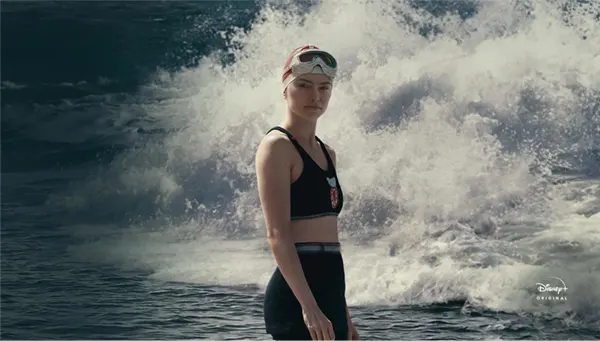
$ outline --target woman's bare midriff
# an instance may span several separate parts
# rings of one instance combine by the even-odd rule
[[[291,230],[294,243],[305,242],[339,242],[337,223],[337,216],[326,216],[325,217],[321,217],[309,219],[295,220],[291,222]]]

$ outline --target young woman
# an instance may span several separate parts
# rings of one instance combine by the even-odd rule
[[[276,340],[327,340],[338,339],[358,340],[359,336],[351,320],[345,298],[345,275],[338,234],[337,217],[343,207],[343,196],[336,170],[336,155],[333,149],[321,141],[315,134],[317,122],[327,109],[337,68],[337,62],[333,56],[313,45],[306,45],[295,49],[286,61],[283,72],[283,95],[287,103],[287,112],[281,125],[271,128],[261,142],[256,153],[256,169],[259,195],[266,224],[268,240],[278,265],[268,284],[264,301],[264,315],[267,332]]]

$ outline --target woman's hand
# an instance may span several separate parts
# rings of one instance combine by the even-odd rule
[[[331,321],[323,314],[321,310],[318,307],[316,308],[303,309],[303,318],[313,340],[334,340],[335,335]]]
[[[348,340],[360,340],[360,338],[358,332],[353,323],[350,318],[349,320],[348,318]]]

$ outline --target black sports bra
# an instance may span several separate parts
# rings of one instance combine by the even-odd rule
[[[339,214],[343,206],[343,193],[332,160],[323,143],[317,136],[316,138],[322,149],[326,157],[328,166],[326,171],[319,167],[290,132],[279,126],[275,126],[266,133],[277,130],[286,134],[298,151],[303,161],[303,171],[299,178],[291,184],[291,220],[306,219]]]

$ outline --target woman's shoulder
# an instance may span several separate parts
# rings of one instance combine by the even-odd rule
[[[323,143],[323,144],[325,148],[330,156],[334,165],[335,167],[336,165],[336,153],[334,149],[328,144],[324,142]]]
[[[260,142],[256,152],[256,161],[259,162],[287,162],[290,154],[290,148],[293,147],[285,134],[275,131],[265,135]]]

